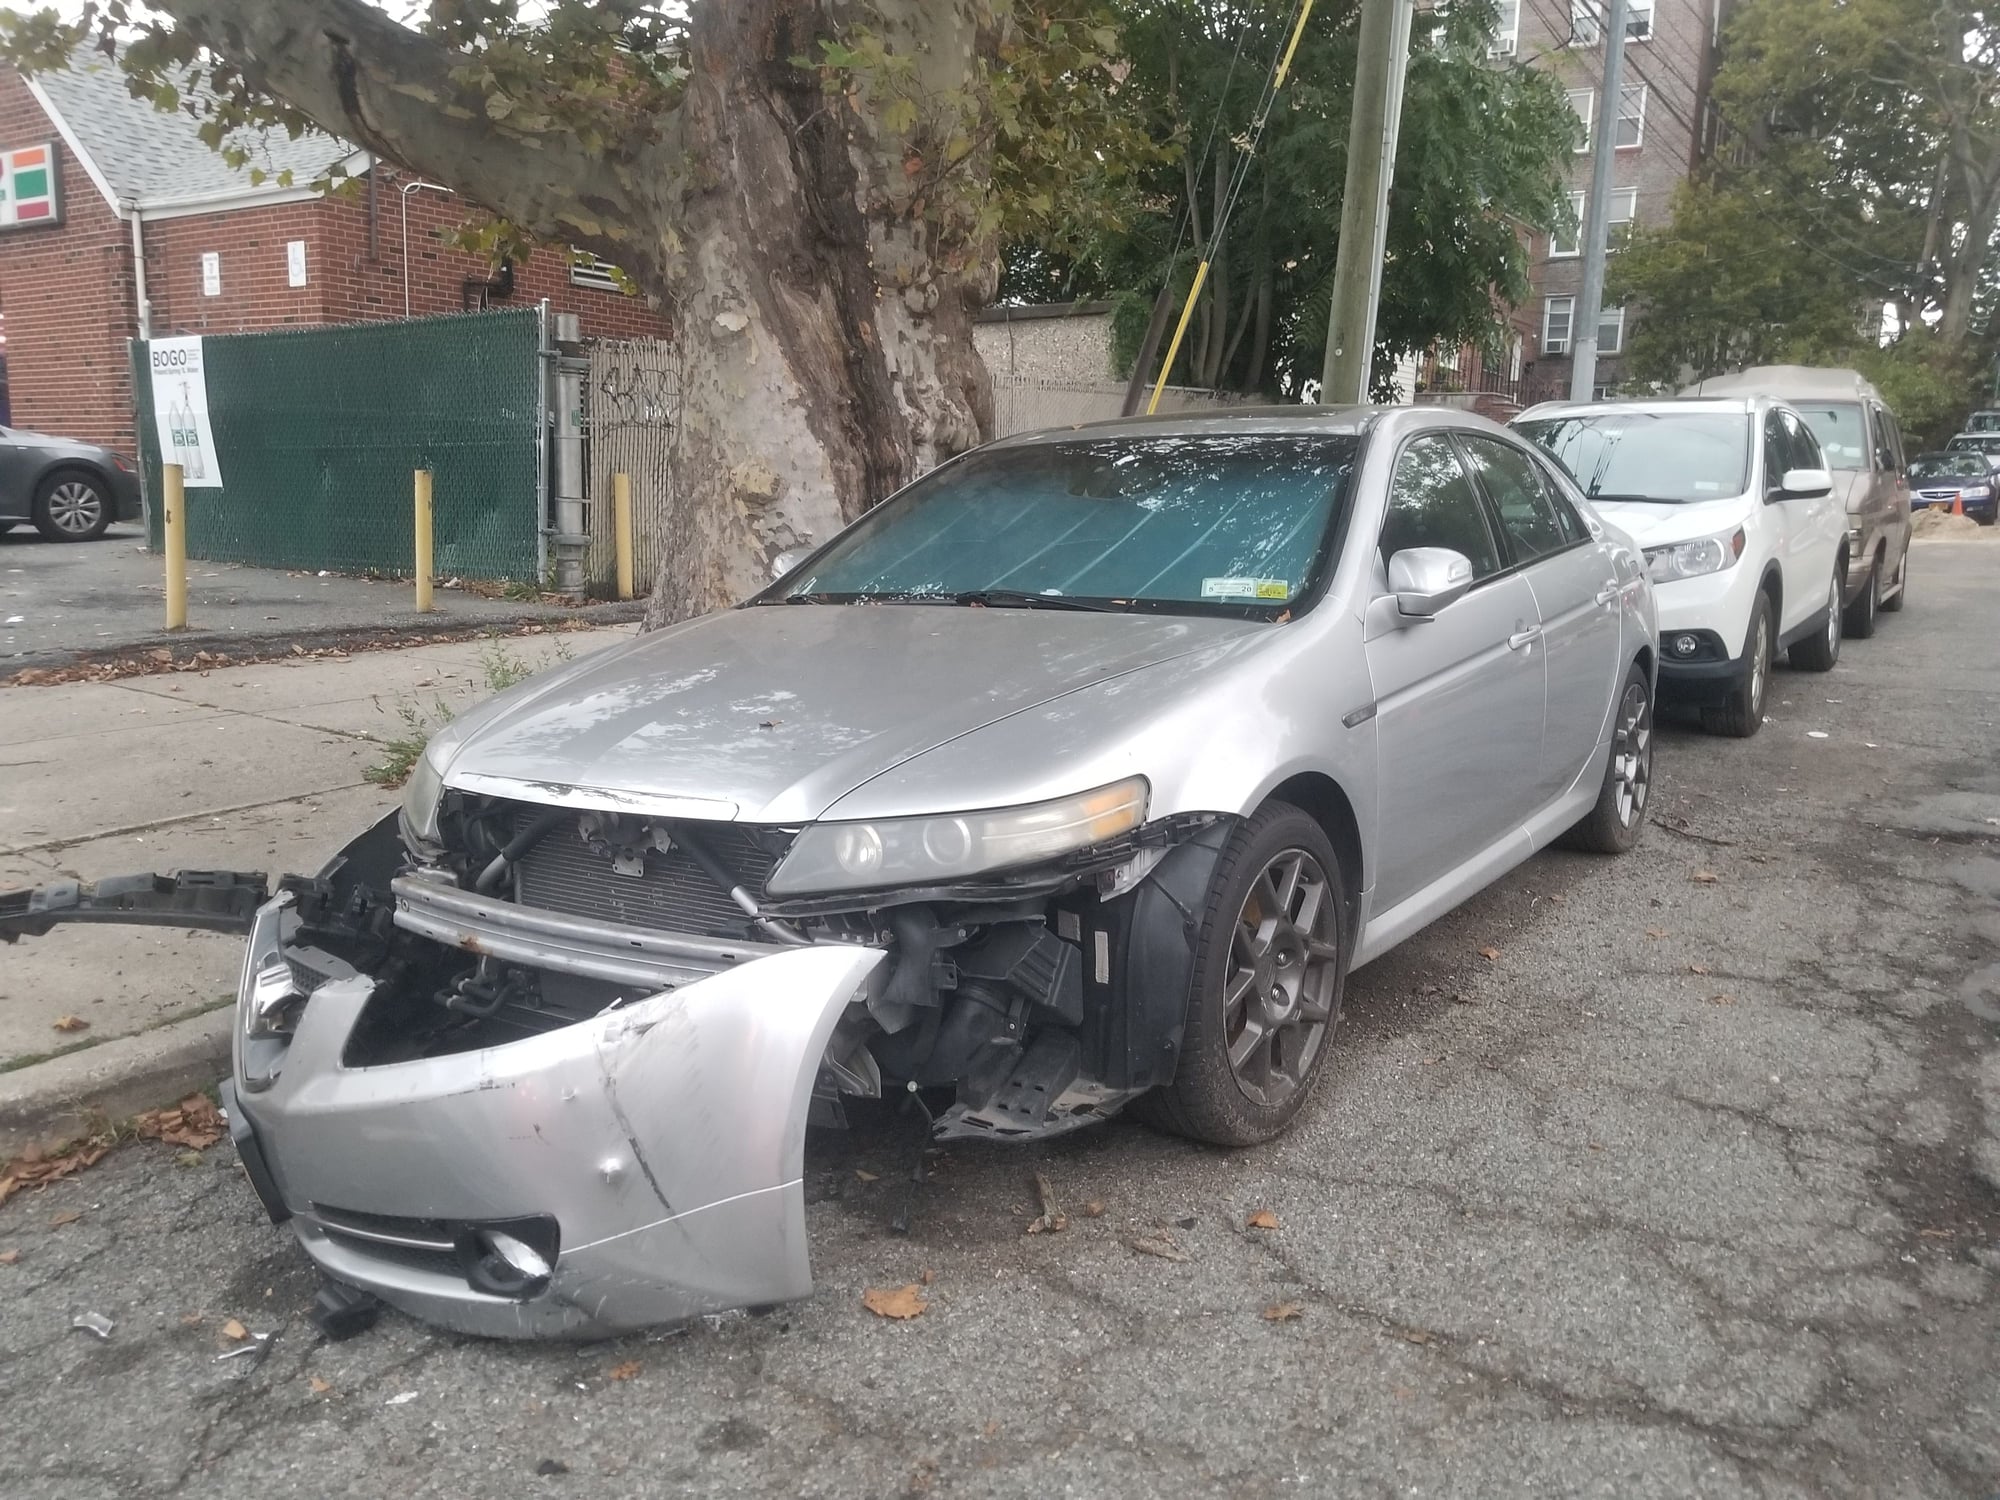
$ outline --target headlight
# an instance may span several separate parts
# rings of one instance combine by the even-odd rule
[[[1745,532],[1740,527],[1726,534],[1644,549],[1650,576],[1654,583],[1664,583],[1718,572],[1733,566],[1743,553],[1746,543]]]
[[[1139,776],[1106,787],[1029,806],[870,822],[830,822],[807,826],[768,880],[767,889],[776,895],[936,883],[1042,861],[1113,838],[1144,823],[1150,786]]]
[[[1991,485],[1978,485],[1965,488],[1961,490],[1961,499],[1968,501],[1982,501],[1992,498],[1993,491]]]
[[[403,821],[412,836],[426,843],[435,843],[438,838],[437,817],[443,790],[443,772],[434,756],[435,746],[431,746],[421,755],[406,781],[402,806]]]
[[[253,1092],[268,1088],[276,1077],[306,998],[299,990],[282,949],[284,916],[292,900],[285,894],[257,911],[246,944],[238,992],[237,1017],[241,1035],[235,1051],[238,1086]]]

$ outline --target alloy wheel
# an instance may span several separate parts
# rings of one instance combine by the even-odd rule
[[[1650,786],[1652,751],[1650,701],[1643,687],[1635,682],[1628,685],[1621,701],[1612,751],[1618,815],[1622,826],[1630,828],[1642,817]]]
[[[50,522],[58,529],[68,534],[78,536],[87,535],[99,525],[103,513],[104,501],[95,487],[81,480],[65,480],[50,491],[47,501],[47,511]]]
[[[1837,655],[1842,637],[1842,596],[1844,592],[1844,575],[1837,569],[1830,590],[1826,631],[1826,643],[1830,656]]]
[[[1753,651],[1750,690],[1750,709],[1753,722],[1761,717],[1771,656],[1770,633],[1768,611],[1760,610],[1757,617]]]
[[[1230,964],[1224,982],[1224,1037],[1231,1073],[1245,1096],[1267,1107],[1285,1104],[1306,1085],[1332,1024],[1339,971],[1339,914],[1329,897],[1329,880],[1315,856],[1295,847],[1275,855],[1251,885],[1233,928]]]

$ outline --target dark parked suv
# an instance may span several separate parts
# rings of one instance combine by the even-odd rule
[[[53,436],[0,426],[0,533],[28,520],[50,541],[83,541],[98,538],[112,521],[136,519],[140,513],[139,481],[132,462],[108,449]]]

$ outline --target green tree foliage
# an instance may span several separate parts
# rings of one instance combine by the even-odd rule
[[[1612,263],[1611,292],[1644,305],[1629,348],[1629,367],[1639,379],[1671,385],[1685,377],[1781,359],[1861,368],[1897,401],[1906,424],[1921,433],[1948,429],[1963,412],[1995,354],[1996,219],[2000,219],[2000,19],[1963,0],[1749,0],[1729,23],[1714,92],[1722,125],[1719,153],[1699,181],[1681,189],[1670,226],[1640,235]]]
[[[1172,378],[1195,385],[1295,396],[1321,369],[1347,153],[1358,6],[1334,1],[1316,7],[1254,157],[1249,154],[1261,90],[1297,12],[1290,0],[1121,0],[1117,7],[1129,63],[1119,93],[1161,152],[1142,174],[1143,201],[1087,226],[1015,238],[1008,246],[1002,294],[1028,301],[1081,297],[1115,298],[1118,358],[1130,364],[1163,281],[1184,297],[1201,257],[1214,263]],[[1569,217],[1564,175],[1577,128],[1559,85],[1549,75],[1487,57],[1495,20],[1491,5],[1475,1],[1420,12],[1416,18],[1391,206],[1377,353],[1378,385],[1399,356],[1443,344],[1498,345],[1507,304],[1526,295],[1524,227],[1561,227]],[[1233,189],[1236,201],[1223,241],[1213,239]]]

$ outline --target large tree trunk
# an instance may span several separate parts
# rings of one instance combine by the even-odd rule
[[[476,58],[401,25],[367,0],[160,0],[161,6],[256,88],[393,163],[437,179],[543,240],[586,248],[619,265],[673,308],[685,353],[680,445],[649,626],[730,604],[762,585],[779,550],[821,541],[898,486],[979,440],[991,424],[991,386],[971,342],[971,309],[990,295],[998,264],[991,245],[967,242],[976,215],[939,212],[951,194],[984,181],[986,159],[961,150],[957,180],[938,176],[943,148],[927,139],[924,118],[897,132],[859,101],[871,85],[827,91],[811,66],[822,42],[872,28],[896,57],[914,61],[908,94],[919,101],[976,98],[976,60],[997,48],[975,0],[700,0],[690,8],[690,71],[680,103],[596,150],[558,126],[517,124],[523,112],[496,114]]]
[[[937,262],[925,222],[904,203],[908,141],[884,136],[792,62],[828,33],[825,9],[809,0],[698,6],[683,136],[697,171],[672,220],[689,248],[675,281],[684,350],[683,404],[666,538],[646,622],[654,626],[726,605],[762,586],[777,552],[819,543],[900,485],[979,440],[991,424],[990,383],[971,345],[970,306],[991,288]],[[968,77],[980,39],[971,5],[901,0],[876,10],[949,86]],[[984,276],[991,257],[970,263]]]

